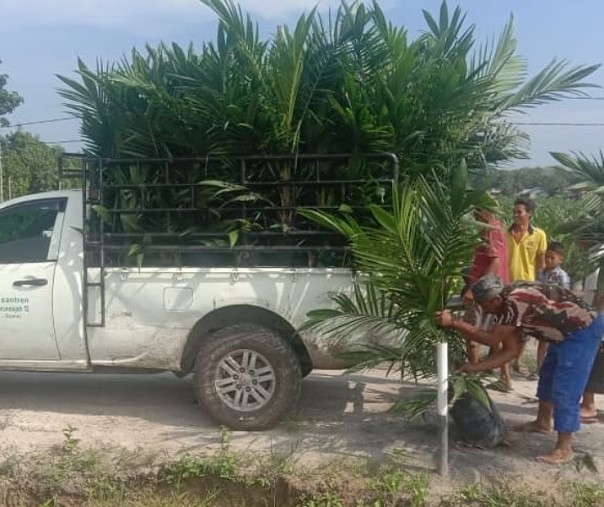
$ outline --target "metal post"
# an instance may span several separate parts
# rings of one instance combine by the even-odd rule
[[[448,346],[447,342],[441,342],[437,344],[437,408],[439,437],[438,460],[438,472],[441,477],[446,477],[448,474]]]

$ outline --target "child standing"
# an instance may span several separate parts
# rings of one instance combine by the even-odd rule
[[[564,248],[561,242],[551,242],[548,246],[545,255],[545,267],[538,271],[537,281],[544,283],[559,285],[566,289],[570,289],[570,278],[567,272],[561,266],[564,259]],[[539,341],[537,352],[537,372],[539,372],[543,363],[547,351],[548,343],[545,341]]]
[[[570,289],[570,278],[566,271],[562,269],[561,265],[564,259],[564,250],[563,245],[559,242],[551,242],[546,251],[545,256],[545,267],[538,272],[537,280],[540,282],[550,284],[556,284],[562,286],[563,288]]]

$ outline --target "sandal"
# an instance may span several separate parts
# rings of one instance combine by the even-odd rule
[[[581,421],[580,419],[581,424],[590,424],[599,423],[600,421],[599,417],[597,416],[594,416],[590,417],[581,417]]]

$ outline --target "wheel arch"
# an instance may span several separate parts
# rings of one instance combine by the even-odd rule
[[[216,330],[236,323],[240,324],[244,323],[261,325],[275,331],[290,343],[299,360],[303,376],[307,375],[312,369],[312,361],[299,333],[288,321],[276,313],[268,309],[248,304],[239,304],[219,308],[205,315],[196,322],[188,335],[181,359],[181,371],[186,374],[193,370],[195,359],[202,343]]]

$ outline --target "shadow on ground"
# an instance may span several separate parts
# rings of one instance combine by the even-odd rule
[[[29,450],[54,444],[62,439],[62,429],[69,425],[76,428],[84,445],[110,444],[159,450],[169,452],[210,452],[219,449],[221,430],[195,403],[190,378],[179,379],[170,374],[142,375],[58,374],[2,372],[0,376],[0,436],[4,447]],[[299,407],[274,429],[262,432],[232,432],[230,445],[234,451],[273,452],[307,464],[342,458],[360,457],[380,462],[394,448],[405,454],[410,467],[427,471],[434,471],[437,440],[435,428],[425,423],[407,423],[401,415],[388,411],[394,402],[417,392],[418,386],[398,382],[394,376],[386,378],[383,371],[375,370],[362,375],[344,375],[340,372],[315,372],[304,380]],[[504,474],[531,474],[537,479],[555,474],[573,477],[587,472],[578,472],[571,466],[555,469],[535,462],[534,457],[550,448],[554,441],[554,435],[533,435],[511,434],[508,446],[492,450],[469,449],[452,445],[450,451],[451,468],[455,476],[465,480],[500,477]],[[536,413],[536,405],[526,401],[532,399],[535,383],[518,380],[513,393],[493,395],[504,418],[512,424],[529,420]],[[592,454],[599,465],[604,459],[604,424],[586,425],[576,440],[578,450]]]

